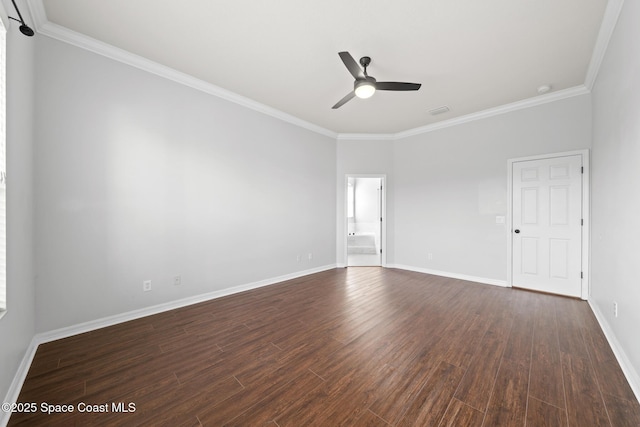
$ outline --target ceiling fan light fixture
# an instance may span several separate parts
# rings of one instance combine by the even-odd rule
[[[354,91],[356,96],[362,99],[370,98],[374,94],[376,90],[374,82],[365,80],[361,81],[356,81]]]

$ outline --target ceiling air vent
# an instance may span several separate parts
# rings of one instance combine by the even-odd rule
[[[449,107],[445,106],[442,106],[431,110],[429,110],[429,115],[430,113],[433,117],[434,116],[445,113],[450,111]]]

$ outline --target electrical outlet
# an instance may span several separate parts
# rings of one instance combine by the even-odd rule
[[[152,290],[151,281],[152,280],[147,280],[143,281],[143,291],[146,292],[150,291]]]
[[[313,255],[311,254],[313,253],[308,253],[308,260],[312,260]]]
[[[296,258],[296,261],[299,262],[301,261],[301,256],[299,253]]]
[[[428,253],[428,259],[429,261],[433,260],[433,255],[432,253]]]
[[[614,302],[613,305],[613,311],[614,317],[618,318],[618,306],[617,302]]]
[[[181,276],[179,275],[175,276],[174,277],[174,285],[177,286],[181,285]]]

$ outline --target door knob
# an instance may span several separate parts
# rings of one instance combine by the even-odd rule
[[[514,233],[519,234],[520,232],[520,230],[519,229],[515,229],[514,232]]]

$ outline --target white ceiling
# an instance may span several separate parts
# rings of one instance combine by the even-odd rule
[[[371,0],[273,0],[201,0],[179,1],[140,0],[29,0],[40,29],[44,26],[62,27],[143,57],[336,133],[360,133],[393,134],[539,96],[536,88],[549,84],[555,92],[584,85],[607,5],[607,0]],[[331,106],[353,89],[353,79],[340,60],[338,51],[348,50],[356,60],[365,55],[372,57],[369,73],[380,81],[403,81],[423,83],[419,92],[378,92],[369,100],[354,99],[339,109],[332,111]],[[445,105],[452,110],[433,118],[427,111]]]

